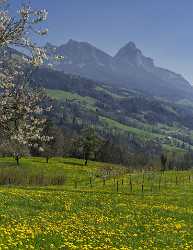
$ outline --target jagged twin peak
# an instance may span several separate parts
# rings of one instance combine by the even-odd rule
[[[90,44],[86,42],[78,42],[70,39],[66,44],[59,46],[55,46],[49,43],[45,45],[49,58],[47,63],[52,65],[53,69],[89,78],[95,80],[113,84],[123,87],[131,88],[144,91],[150,94],[161,96],[172,96],[174,91],[176,95],[182,96],[185,98],[191,95],[193,98],[192,88],[188,82],[180,75],[170,71],[155,66],[153,61],[151,58],[144,56],[140,49],[138,49],[134,43],[130,42],[120,49],[114,57],[110,55]],[[59,61],[55,60],[56,55],[64,56],[64,59]]]
[[[98,49],[92,45],[86,42],[78,42],[71,39],[65,44],[57,47],[49,43],[46,44],[46,48],[48,52],[48,54],[53,55],[58,53],[59,54],[65,57],[65,58],[63,62],[65,64],[71,63],[78,64],[84,63],[86,65],[85,66],[90,63],[94,64],[92,63],[98,64],[98,66],[109,66],[109,64],[113,64],[114,61],[118,62],[118,61],[136,65],[137,66],[142,66],[147,63],[148,65],[154,67],[153,60],[151,59],[143,56],[142,52],[139,50],[133,42],[130,42],[125,46],[119,50],[117,54],[113,57],[102,51]]]

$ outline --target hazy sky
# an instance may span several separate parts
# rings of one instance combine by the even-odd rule
[[[193,83],[193,0],[31,0],[32,5],[48,9],[49,13],[48,26],[49,30],[49,34],[46,39],[50,42],[56,44],[62,44],[71,38],[80,41],[87,41],[113,55],[121,47],[129,41],[133,41],[142,50],[145,55],[153,58],[156,64],[182,74]],[[16,5],[22,1],[19,0],[10,0]],[[45,38],[42,42],[45,42]]]

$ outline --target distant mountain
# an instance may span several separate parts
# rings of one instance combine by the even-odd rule
[[[46,48],[47,54],[49,58],[48,63],[53,65],[54,69],[62,71],[66,73],[75,74],[95,80],[102,81],[109,81],[113,80],[113,76],[112,61],[113,58],[104,52],[85,42],[78,42],[70,40],[65,44],[57,47],[47,43]],[[58,61],[55,60],[55,56],[59,56],[57,55],[64,56],[64,60]]]
[[[59,46],[55,46],[49,43],[47,43],[45,47],[49,58],[47,62],[53,69],[80,76],[89,78],[93,80],[112,84],[118,87],[125,87],[130,89],[141,90],[152,95],[175,100],[178,99],[193,99],[193,87],[179,74],[155,66],[153,59],[144,56],[142,52],[138,49],[134,43],[130,42],[120,49],[114,57],[109,55],[86,42],[78,42],[70,39],[66,44]],[[58,56],[63,56],[64,60],[54,60]]]

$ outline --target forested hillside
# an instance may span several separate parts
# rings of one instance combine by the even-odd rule
[[[48,95],[54,99],[56,104],[54,113],[55,119],[62,126],[67,126],[73,128],[81,129],[85,126],[92,126],[96,127],[99,133],[108,135],[112,134],[116,136],[123,134],[128,136],[128,138],[124,137],[127,144],[136,139],[138,145],[142,146],[146,142],[156,143],[165,149],[173,151],[180,150],[191,150],[193,143],[192,131],[193,125],[193,113],[190,101],[186,103],[180,102],[170,102],[166,100],[150,96],[142,92],[120,88],[113,87],[101,82],[97,82],[76,76],[64,74],[50,69],[41,69],[34,74],[35,82],[46,88]]]

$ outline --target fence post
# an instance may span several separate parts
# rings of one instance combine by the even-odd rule
[[[90,176],[90,186],[92,189],[92,178]]]
[[[130,192],[132,192],[132,181],[130,179]]]
[[[75,189],[77,189],[77,181],[75,179]]]
[[[150,189],[152,193],[153,191],[153,184],[151,182],[151,189]]]
[[[160,175],[159,182],[159,188],[158,186],[160,192],[161,186],[161,177]]]
[[[176,186],[178,183],[178,177],[176,175]]]

